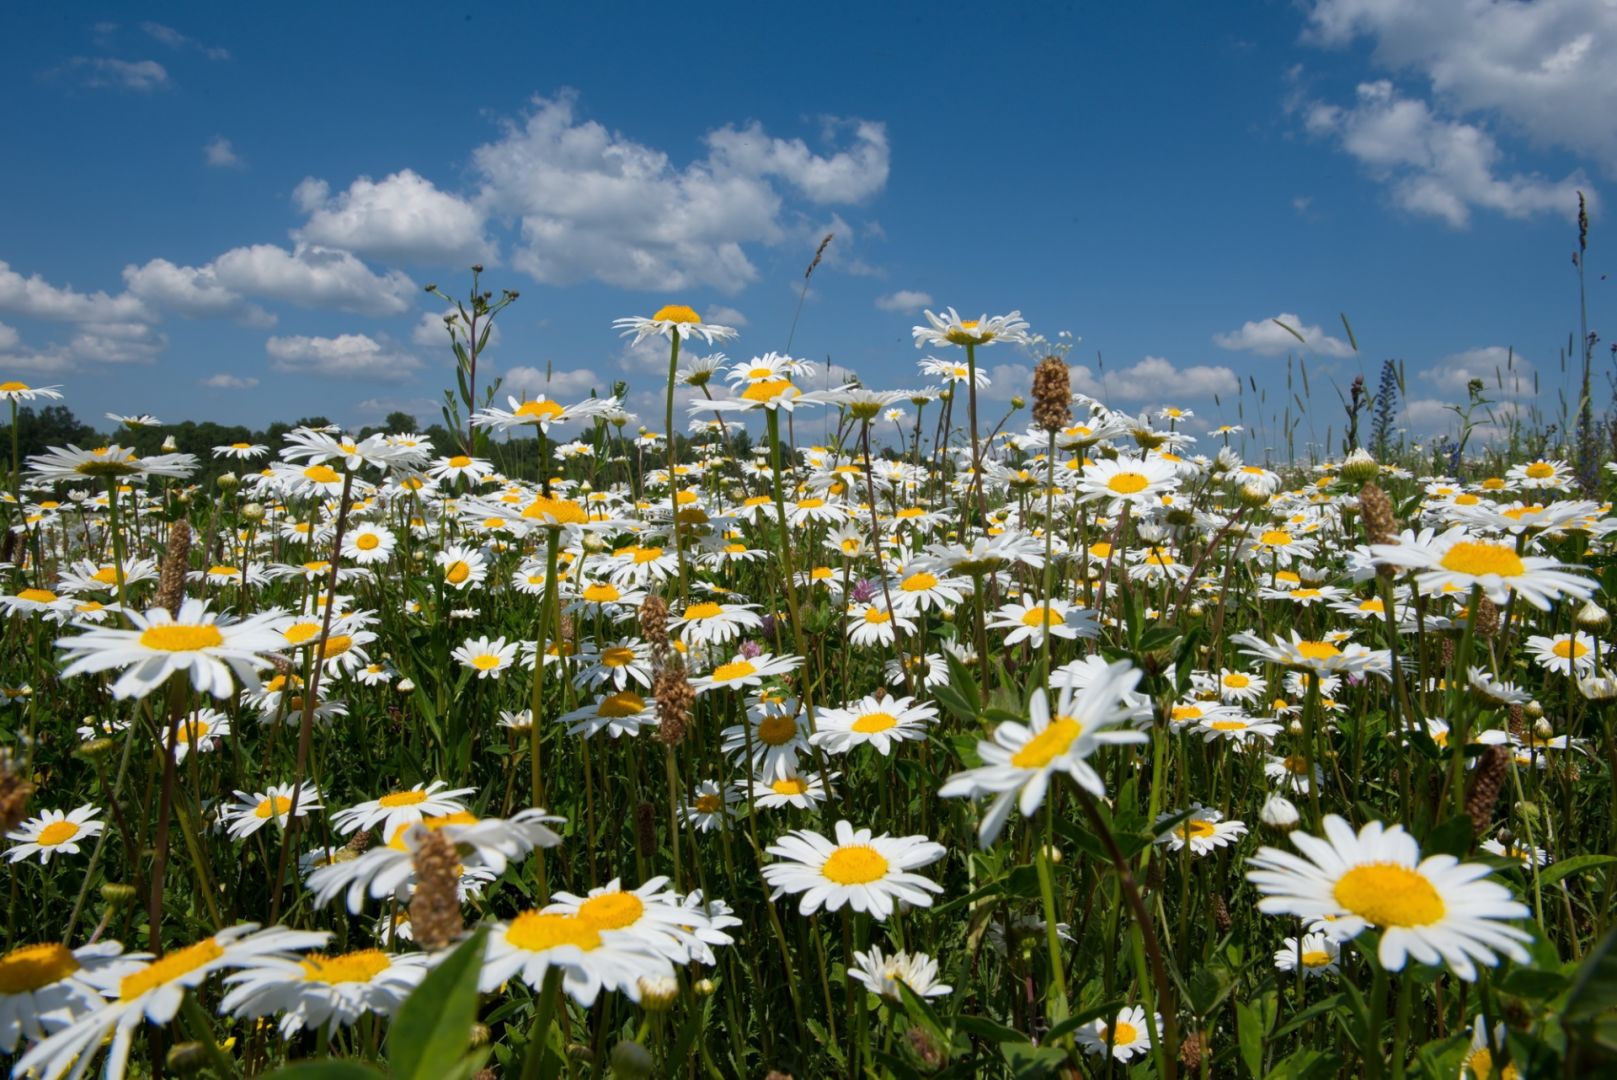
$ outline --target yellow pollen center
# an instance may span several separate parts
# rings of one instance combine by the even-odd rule
[[[601,655],[601,662],[604,666],[616,668],[628,666],[633,663],[635,656],[633,649],[620,646],[613,646],[603,651]]]
[[[631,926],[639,920],[645,909],[643,901],[633,892],[618,891],[605,893],[588,899],[580,907],[576,915],[578,919],[597,930],[615,930]]]
[[[531,952],[543,952],[554,948],[572,946],[588,952],[601,944],[599,930],[581,918],[574,916],[527,911],[513,919],[505,933],[506,941],[516,948]]]
[[[688,606],[685,610],[683,616],[687,620],[707,619],[723,614],[723,609],[721,605],[713,602],[702,602]]]
[[[805,794],[808,790],[808,784],[801,779],[793,777],[774,781],[770,786],[774,793],[785,796],[799,796]]]
[[[322,660],[328,660],[348,651],[354,644],[352,636],[343,634],[329,636],[321,653]]]
[[[1011,757],[1011,763],[1018,768],[1031,769],[1043,768],[1053,760],[1067,751],[1083,731],[1083,724],[1069,717],[1058,717],[1043,730],[1033,737]]]
[[[457,560],[449,565],[445,572],[445,578],[448,583],[455,584],[460,584],[466,581],[471,575],[471,569],[468,563]]]
[[[1243,689],[1249,686],[1251,681],[1247,675],[1239,673],[1229,673],[1224,676],[1223,682],[1224,686],[1233,689]]]
[[[585,587],[581,595],[586,601],[598,603],[617,601],[622,594],[614,585],[602,583],[595,583]]]
[[[19,599],[40,603],[52,603],[58,599],[57,594],[49,590],[34,588],[26,588],[19,591],[17,595]]]
[[[1119,472],[1107,481],[1107,487],[1113,492],[1125,495],[1138,493],[1146,488],[1150,480],[1143,474],[1135,472]]]
[[[901,590],[908,592],[922,592],[935,587],[938,583],[938,579],[932,574],[925,572],[919,572],[905,578],[900,585]]]
[[[787,379],[771,379],[753,383],[741,395],[743,399],[758,402],[769,402],[782,398],[795,398],[800,391]]]
[[[1301,961],[1304,966],[1310,968],[1324,967],[1332,962],[1331,954],[1323,950],[1309,950],[1301,953]]]
[[[119,995],[121,1000],[129,1001],[169,983],[223,956],[223,948],[211,937],[184,948],[170,952],[141,970],[124,977],[120,982]]]
[[[323,464],[316,464],[303,469],[303,474],[307,479],[320,484],[328,484],[340,482],[342,478],[340,474],[330,467]]]
[[[821,871],[824,877],[840,885],[866,884],[884,877],[890,865],[887,859],[873,848],[867,845],[848,845],[836,848],[826,860]]]
[[[1526,476],[1533,479],[1545,479],[1555,475],[1555,468],[1548,463],[1541,461],[1528,465],[1525,471]]]
[[[266,820],[273,816],[280,816],[289,812],[292,804],[290,798],[286,796],[271,796],[259,802],[253,813],[257,818]]]
[[[0,384],[0,393],[25,391],[30,389],[30,385],[20,381],[7,381]]]
[[[472,666],[481,671],[493,670],[501,664],[501,657],[495,654],[483,653],[472,658]]]
[[[1132,1025],[1125,1022],[1119,1022],[1115,1028],[1115,1032],[1111,1037],[1112,1046],[1131,1044],[1138,1036],[1138,1030]]]
[[[153,625],[143,631],[139,639],[140,646],[150,649],[168,652],[191,652],[219,646],[224,643],[223,637],[215,625],[170,624]]]
[[[427,801],[429,795],[423,790],[417,789],[386,794],[378,799],[378,805],[389,808],[418,805]]]
[[[313,639],[320,633],[321,624],[314,622],[304,622],[290,626],[283,631],[283,636],[290,644],[301,645]]]
[[[693,308],[683,305],[666,305],[658,310],[652,317],[654,321],[687,324],[698,324],[702,321],[699,315]]]
[[[1552,648],[1553,655],[1563,659],[1571,659],[1581,657],[1589,651],[1588,647],[1579,642],[1569,639],[1555,642]]]
[[[798,730],[795,718],[777,715],[773,715],[765,718],[758,726],[757,733],[760,739],[768,745],[777,746],[787,743],[797,735]]]
[[[1443,919],[1446,909],[1445,903],[1427,878],[1415,870],[1395,863],[1377,862],[1354,867],[1339,878],[1332,892],[1336,901],[1352,913],[1379,927],[1410,927],[1431,925]]]
[[[522,403],[515,411],[516,416],[536,418],[542,421],[550,420],[564,412],[564,408],[554,401],[529,400]]]
[[[708,814],[717,813],[722,809],[723,801],[720,795],[704,793],[697,796],[694,802],[694,807],[697,812]]]
[[[1440,564],[1444,569],[1470,576],[1497,575],[1503,577],[1517,577],[1525,572],[1525,564],[1512,548],[1502,545],[1480,542],[1463,541],[1453,545],[1444,555]]]
[[[597,708],[597,715],[604,718],[623,718],[637,715],[645,711],[646,703],[640,696],[630,691],[624,691],[602,698]]]
[[[0,994],[11,995],[34,991],[63,979],[79,970],[81,966],[66,945],[54,942],[23,946],[10,951],[0,958]]]
[[[355,539],[355,545],[358,549],[367,551],[376,549],[380,545],[381,541],[380,537],[376,534],[367,532],[358,534]]]
[[[115,585],[117,577],[116,568],[112,566],[105,566],[98,569],[92,576],[92,580],[105,585]]]
[[[321,954],[312,954],[300,961],[305,981],[329,984],[368,982],[391,966],[391,960],[386,953],[373,949],[356,951],[332,957]]]
[[[70,821],[64,820],[53,822],[47,825],[41,830],[35,843],[45,847],[54,847],[70,840],[80,834],[80,826]]]
[[[889,730],[897,726],[898,720],[890,714],[885,712],[875,712],[862,715],[851,724],[851,730],[863,733],[873,733]]]
[[[873,607],[868,607],[864,614],[864,622],[868,624],[881,625],[891,622],[892,618],[892,614]]]
[[[1215,835],[1216,827],[1213,822],[1202,820],[1190,820],[1178,827],[1175,831],[1180,837],[1187,840],[1202,839]]]
[[[1025,626],[1047,628],[1064,620],[1049,606],[1041,606],[1030,610],[1022,615],[1021,621]]]
[[[712,678],[719,683],[741,679],[754,674],[758,669],[748,661],[743,659],[720,665],[712,671]]]
[[[661,557],[663,553],[663,549],[659,547],[642,547],[634,549],[632,557],[635,564],[640,565],[652,562]]]
[[[1227,719],[1211,721],[1209,727],[1214,730],[1221,731],[1236,731],[1245,730],[1246,725],[1242,720]]]
[[[1302,641],[1295,646],[1300,657],[1309,660],[1327,660],[1341,655],[1340,650],[1330,643],[1314,641]]]
[[[1282,547],[1291,544],[1293,539],[1290,533],[1284,530],[1270,530],[1260,534],[1259,541],[1263,546]]]

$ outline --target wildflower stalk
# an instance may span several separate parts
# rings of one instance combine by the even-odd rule
[[[790,535],[786,516],[779,448],[779,409],[771,408],[766,410],[772,474],[773,496],[776,508],[785,590],[795,649],[806,665],[809,659],[800,618]],[[801,680],[802,699],[811,732],[815,731],[812,683],[805,671]]]
[[[674,400],[678,377],[678,360],[681,342],[680,334],[676,332],[670,335],[671,347],[665,409],[665,435],[668,445],[668,476],[671,519],[670,526],[674,543],[679,577],[679,588],[681,597],[687,596],[686,568],[683,553],[683,541],[680,527],[678,498],[679,486],[677,477],[678,447],[674,426]]]
[[[1053,1023],[1058,1023],[1068,1017],[1069,1005],[1058,925],[1058,913],[1054,895],[1053,876],[1053,825],[1055,814],[1054,797],[1046,807],[1044,827],[1044,842],[1036,857],[1036,864],[1045,921],[1046,944],[1055,999],[1050,1018]]]

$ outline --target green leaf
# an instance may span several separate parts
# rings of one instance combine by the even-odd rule
[[[1122,999],[1115,999],[1083,1010],[1052,1026],[1046,1036],[1046,1043],[1052,1043],[1071,1032],[1098,1018],[1115,1016],[1127,1003]]]
[[[1474,826],[1470,815],[1460,814],[1451,817],[1430,831],[1421,842],[1422,855],[1447,854],[1462,859],[1469,851],[1473,842]]]
[[[334,1060],[295,1063],[269,1074],[266,1080],[376,1080],[384,1075],[378,1070],[352,1061]]]
[[[1568,977],[1558,972],[1524,968],[1514,970],[1500,982],[1499,987],[1504,993],[1536,1001],[1545,1001],[1554,997],[1566,989],[1569,983]]]
[[[1193,1013],[1200,1017],[1207,1017],[1215,1011],[1234,986],[1228,972],[1219,967],[1204,966],[1198,968],[1191,976],[1186,985],[1186,1002]]]
[[[1259,1010],[1244,1002],[1236,1001],[1235,1006],[1237,1017],[1238,1047],[1241,1060],[1249,1076],[1256,1080],[1261,1080],[1262,1073],[1263,1048],[1266,1031],[1266,1025]]]
[[[1565,1022],[1576,1023],[1591,1020],[1606,1010],[1617,1006],[1617,928],[1606,934],[1590,951],[1574,972],[1572,986],[1568,993],[1562,1012]]]
[[[1586,854],[1561,860],[1540,871],[1539,878],[1541,886],[1547,887],[1571,875],[1590,869],[1617,863],[1617,856],[1593,854]]]
[[[988,1042],[997,1044],[1006,1043],[1027,1042],[1026,1036],[1011,1028],[984,1017],[972,1016],[959,1016],[956,1023],[960,1029]]]
[[[1003,1043],[1001,1049],[1014,1077],[1018,1079],[1048,1076],[1064,1062],[1067,1055],[1061,1048],[1048,1046],[1035,1046],[1030,1042]]]
[[[487,930],[481,928],[427,975],[418,988],[406,999],[390,1026],[387,1042],[391,1075],[408,1080],[436,1080],[460,1073],[458,1067],[467,1054],[469,1037],[477,1012],[477,987]]]

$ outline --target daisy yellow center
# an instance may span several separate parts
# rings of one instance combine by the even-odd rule
[[[789,398],[797,396],[798,391],[788,379],[770,379],[754,383],[747,388],[741,395],[744,400],[760,402],[770,402],[782,397]]]
[[[1339,649],[1330,643],[1317,641],[1304,641],[1297,644],[1296,649],[1301,657],[1308,660],[1327,660],[1341,655]]]
[[[1414,869],[1393,863],[1377,862],[1354,867],[1339,878],[1333,890],[1334,899],[1348,911],[1379,927],[1405,927],[1426,926],[1440,921],[1446,913],[1445,903],[1429,880]]]
[[[17,594],[19,599],[40,603],[51,603],[58,599],[57,594],[49,590],[34,588],[25,588]]]
[[[900,519],[909,519],[923,517],[927,511],[919,507],[906,507],[899,510],[896,517]]]
[[[1497,575],[1503,577],[1514,577],[1522,575],[1526,568],[1521,558],[1509,546],[1480,542],[1463,541],[1453,545],[1442,558],[1440,564],[1444,569],[1458,573],[1472,576]]]
[[[23,382],[17,381],[7,381],[0,384],[0,392],[16,392],[31,390],[30,385]]]
[[[418,789],[414,790],[389,793],[377,799],[379,806],[390,808],[419,805],[427,800],[428,796],[426,792]]]
[[[868,624],[882,625],[891,622],[892,618],[890,613],[871,607],[866,609],[864,616],[864,621]]]
[[[469,456],[463,455],[455,455],[448,459],[448,465],[452,468],[460,469],[468,467],[472,464],[472,460]]]
[[[1245,730],[1246,725],[1243,721],[1234,719],[1214,720],[1209,725],[1213,730],[1222,731],[1238,731]]]
[[[523,513],[523,517],[529,519],[553,520],[559,524],[581,524],[587,522],[588,516],[583,507],[572,500],[552,498],[540,495]]]
[[[531,952],[543,952],[554,948],[570,946],[586,951],[594,950],[602,943],[598,928],[575,916],[555,914],[542,914],[536,911],[527,911],[513,919],[505,932],[506,942],[518,949]]]
[[[597,708],[597,715],[606,718],[623,718],[637,715],[646,709],[645,701],[638,695],[630,691],[624,691],[603,698]]]
[[[688,620],[706,619],[715,617],[723,613],[722,605],[711,602],[701,602],[687,607],[684,612],[684,618]]]
[[[698,313],[691,307],[684,305],[665,305],[654,314],[653,320],[659,322],[668,322],[686,324],[698,324],[702,321]]]
[[[321,625],[315,622],[305,622],[292,625],[283,631],[283,635],[290,644],[301,645],[313,639],[320,633]]]
[[[619,646],[612,646],[603,651],[601,655],[601,663],[605,666],[615,668],[624,667],[632,664],[635,658],[635,653],[631,648]]]
[[[901,582],[900,587],[904,592],[923,592],[932,588],[938,584],[938,579],[932,574],[925,572],[918,572],[907,577]]]
[[[129,1001],[176,980],[224,955],[223,948],[211,937],[187,947],[167,953],[144,968],[125,977],[120,981],[119,994],[121,1000]]]
[[[836,848],[826,860],[822,868],[823,876],[839,885],[853,885],[866,884],[880,879],[888,872],[889,862],[885,857],[868,845],[847,845]]]
[[[1310,968],[1322,967],[1331,963],[1332,959],[1329,953],[1323,950],[1307,950],[1300,955],[1303,966]]]
[[[34,842],[42,847],[51,847],[59,845],[72,839],[80,834],[80,826],[70,821],[64,820],[50,823],[43,828]]]
[[[356,951],[336,956],[312,954],[300,961],[305,981],[333,984],[368,982],[391,966],[391,960],[387,954],[379,950],[370,949]]]
[[[1126,1022],[1118,1022],[1111,1036],[1111,1041],[1114,1046],[1131,1044],[1138,1036],[1138,1031],[1133,1025]]]
[[[801,779],[793,777],[775,780],[770,786],[775,793],[784,796],[797,796],[804,795],[808,790],[808,784]]]
[[[1069,717],[1059,717],[1027,742],[1024,747],[1011,756],[1011,763],[1018,768],[1029,769],[1043,768],[1053,760],[1067,751],[1083,731],[1083,724]]]
[[[716,794],[704,793],[697,796],[694,802],[695,811],[706,814],[718,813],[722,808],[722,797]]]
[[[34,991],[63,979],[80,969],[80,965],[69,948],[59,943],[43,943],[17,948],[0,957],[0,994],[11,995]]]
[[[1097,559],[1108,559],[1111,555],[1113,549],[1111,544],[1103,542],[1099,542],[1091,546],[1089,550],[1091,556]]]
[[[615,930],[631,926],[640,919],[645,909],[643,901],[633,892],[618,891],[605,893],[588,899],[579,908],[576,917],[588,925],[598,930]]]
[[[185,744],[192,744],[199,739],[209,736],[212,732],[212,725],[206,721],[198,720],[187,720],[179,724],[174,731],[178,742]]]
[[[1569,639],[1555,642],[1552,648],[1553,655],[1563,659],[1569,659],[1581,657],[1589,651],[1588,647],[1581,643]]]
[[[1227,688],[1236,689],[1243,689],[1249,686],[1251,681],[1247,675],[1239,673],[1229,673],[1224,676],[1223,683]]]
[[[276,795],[268,797],[258,803],[253,814],[260,819],[266,820],[273,816],[279,816],[290,812],[292,803],[289,797]]]
[[[105,585],[115,585],[117,576],[115,567],[109,566],[105,566],[98,569],[92,576],[92,580]]]
[[[585,587],[581,595],[586,601],[598,603],[617,601],[622,594],[614,585],[602,583],[595,583]]]
[[[546,401],[530,400],[522,403],[515,411],[515,415],[543,420],[550,420],[562,413],[565,409],[554,401]]]
[[[483,653],[472,658],[472,666],[482,671],[494,670],[501,664],[501,657],[495,654]]]
[[[1202,820],[1190,820],[1181,825],[1176,831],[1179,836],[1187,840],[1202,839],[1215,835],[1216,827],[1213,822]]]
[[[1024,613],[1020,619],[1025,626],[1046,628],[1062,620],[1049,606],[1040,606]]]
[[[747,660],[739,660],[720,665],[713,670],[712,677],[716,682],[724,682],[740,679],[754,674],[758,669]]]
[[[1545,479],[1555,475],[1555,468],[1547,462],[1536,462],[1527,466],[1525,474],[1528,478],[1537,479]]]
[[[884,712],[872,712],[860,716],[851,725],[851,730],[863,733],[874,733],[889,730],[897,726],[898,721],[891,714]]]
[[[376,549],[380,545],[381,541],[380,537],[376,534],[372,533],[359,533],[355,539],[355,545],[358,549],[367,551]]]
[[[768,745],[777,746],[785,744],[797,735],[798,730],[795,718],[775,715],[766,717],[759,725],[757,731],[759,738]]]
[[[191,652],[219,646],[224,643],[223,636],[215,625],[195,625],[170,623],[152,626],[143,631],[139,639],[140,645],[146,648],[166,652]]]
[[[1260,543],[1266,546],[1280,547],[1289,545],[1293,539],[1290,533],[1284,530],[1269,530],[1261,534],[1259,539]]]
[[[1115,493],[1125,495],[1138,493],[1146,488],[1149,483],[1148,477],[1141,473],[1135,472],[1121,472],[1116,474],[1107,481],[1107,488]]]
[[[322,660],[330,659],[346,652],[353,647],[354,642],[352,636],[343,634],[329,636],[322,651]]]
[[[466,581],[471,575],[471,569],[468,563],[458,560],[451,563],[446,569],[445,578],[448,583],[455,584],[460,584]]]
[[[325,484],[340,482],[342,478],[340,474],[330,467],[323,464],[316,464],[303,469],[303,475],[308,479],[316,483]]]
[[[1199,719],[1205,714],[1199,706],[1193,705],[1175,705],[1171,711],[1171,721],[1178,723]]]
[[[661,557],[663,553],[663,549],[659,547],[642,547],[634,550],[632,558],[635,564],[644,564],[652,562]]]

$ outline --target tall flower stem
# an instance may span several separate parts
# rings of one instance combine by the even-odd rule
[[[773,498],[776,506],[780,548],[785,580],[785,590],[795,650],[807,666],[809,656],[800,619],[790,536],[786,514],[779,448],[779,409],[771,408],[767,410],[767,425],[770,447]],[[805,666],[800,683],[801,695],[811,732],[815,730],[814,709],[812,697],[812,683]]]
[[[680,596],[685,596],[687,592],[686,573],[679,517],[679,486],[677,476],[678,446],[674,425],[674,409],[675,391],[678,379],[678,360],[682,338],[677,331],[671,334],[671,345],[665,409],[665,435],[668,445],[668,476],[671,519],[670,523],[678,568]]]

